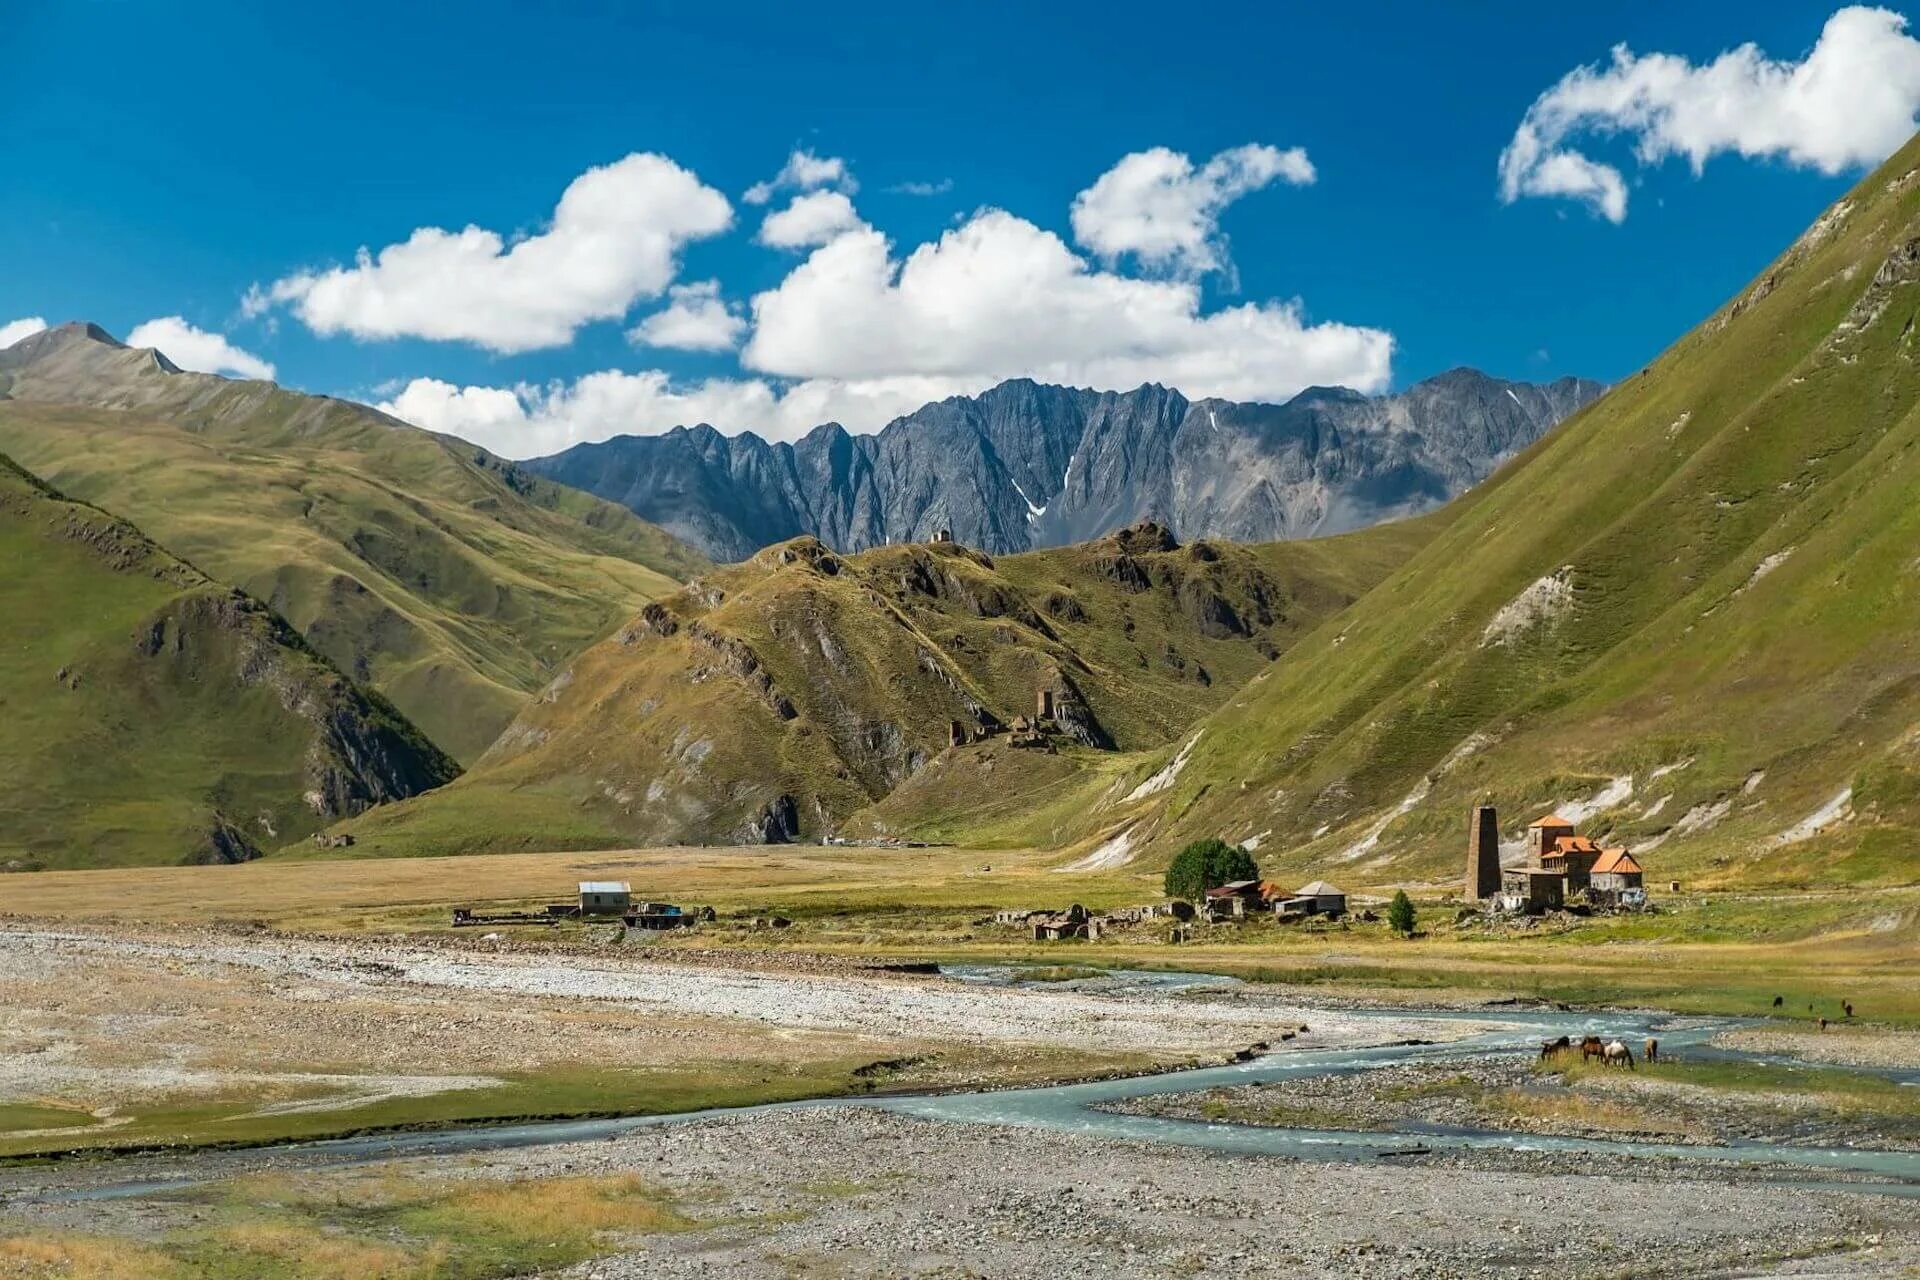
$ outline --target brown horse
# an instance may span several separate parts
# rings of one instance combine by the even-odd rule
[[[1588,1035],[1583,1038],[1580,1047],[1583,1062],[1598,1058],[1604,1060],[1605,1054],[1605,1045],[1598,1035]]]
[[[1649,1064],[1656,1062],[1658,1057],[1659,1043],[1657,1039],[1649,1037],[1644,1042],[1643,1060]]]
[[[1556,1039],[1542,1041],[1540,1051],[1540,1061],[1546,1061],[1552,1059],[1563,1053],[1570,1052],[1572,1047],[1570,1037],[1565,1034]]]

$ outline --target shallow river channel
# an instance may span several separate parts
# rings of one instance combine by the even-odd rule
[[[1463,1020],[1495,1028],[1442,1044],[1407,1043],[1352,1049],[1291,1049],[1235,1064],[1075,1084],[981,1092],[829,1099],[672,1115],[466,1127],[306,1142],[257,1151],[283,1165],[338,1165],[409,1156],[441,1155],[609,1138],[623,1133],[723,1116],[811,1108],[874,1107],[948,1123],[1041,1129],[1134,1141],[1311,1160],[1379,1159],[1421,1150],[1469,1149],[1575,1153],[1791,1167],[1804,1175],[1795,1184],[1920,1198],[1920,1152],[1747,1143],[1722,1146],[1598,1140],[1422,1126],[1387,1132],[1305,1130],[1117,1114],[1101,1107],[1139,1097],[1355,1072],[1432,1057],[1533,1054],[1545,1037],[1593,1033],[1635,1044],[1657,1034],[1664,1050],[1729,1061],[1787,1063],[1792,1060],[1712,1046],[1713,1036],[1752,1022],[1725,1018],[1682,1018],[1651,1012],[1567,1012],[1499,1007],[1450,1012],[1422,1009],[1342,1010],[1384,1020]],[[1236,980],[1208,975],[1118,972],[1086,980],[1088,988],[1152,999],[1237,985]],[[179,1179],[115,1183],[49,1192],[49,1200],[136,1196],[183,1185]],[[1015,971],[969,967],[945,972],[949,981],[1019,986]],[[1920,1088],[1920,1070],[1873,1073]],[[1891,1180],[1868,1183],[1821,1178],[1823,1171]]]

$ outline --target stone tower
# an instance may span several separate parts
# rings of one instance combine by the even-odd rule
[[[1496,896],[1501,888],[1501,869],[1497,815],[1493,806],[1479,806],[1473,810],[1466,864],[1464,892],[1468,900],[1484,900]]]

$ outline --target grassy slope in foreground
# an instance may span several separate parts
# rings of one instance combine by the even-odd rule
[[[0,455],[0,642],[0,775],[6,778],[5,818],[0,821],[0,861],[74,866],[230,858],[304,834],[372,803],[411,795],[452,778],[457,768],[386,703],[364,695],[259,602],[211,580],[104,511],[59,496]]]
[[[1920,293],[1920,145],[1916,140],[1832,208],[1739,298],[1463,500],[1447,529],[1339,620],[1295,649],[1204,726],[1185,769],[1142,815],[1158,852],[1198,835],[1255,836],[1279,867],[1360,879],[1458,875],[1469,805],[1496,802],[1510,837],[1535,815],[1581,802],[1587,830],[1638,847],[1654,883],[1671,874],[1710,884],[1912,881],[1920,842],[1920,505],[1920,382],[1915,329]]]
[[[571,663],[457,786],[355,823],[360,850],[375,855],[763,840],[788,796],[800,835],[821,835],[914,778],[914,799],[898,815],[869,815],[864,826],[946,835],[968,826],[996,845],[1045,838],[1046,807],[1110,777],[1132,752],[1164,745],[1298,638],[1343,607],[1433,534],[1432,518],[1311,542],[1244,547],[1204,542],[1176,548],[1159,528],[1146,525],[1079,546],[998,558],[952,544],[899,545],[843,557],[804,537],[704,577]],[[1030,710],[1039,688],[1076,689],[1088,712],[1083,741],[1055,756],[1005,749],[1004,740],[949,750],[949,723],[1005,723]],[[999,819],[1008,797],[1021,799],[1021,823]]]
[[[177,372],[153,352],[126,348],[88,327],[61,326],[0,351],[0,448],[61,489],[126,516],[180,556],[267,602],[342,670],[386,695],[452,755],[471,761],[561,664],[705,564],[696,554],[624,509],[527,474],[474,446],[412,428],[362,405],[282,390],[272,384]]]

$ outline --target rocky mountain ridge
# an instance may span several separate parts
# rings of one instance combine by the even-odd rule
[[[1394,395],[1369,397],[1343,388],[1312,388],[1281,405],[1194,400],[1155,384],[1116,394],[1012,380],[975,396],[932,402],[872,435],[853,435],[836,424],[822,425],[794,444],[768,442],[750,432],[730,436],[705,425],[584,445],[523,464],[526,469],[615,501],[720,560],[740,561],[770,543],[808,534],[843,552],[927,539],[943,528],[965,544],[1003,554],[1086,541],[1142,520],[1159,521],[1181,539],[1212,538],[1254,542],[1338,533],[1427,510],[1453,498],[1605,390],[1601,384],[1571,377],[1536,386],[1457,368]]]
[[[923,773],[937,771],[954,810],[996,804],[993,837],[1003,844],[1050,839],[1046,797],[1117,767],[1132,753],[1166,744],[1425,543],[1445,517],[1440,515],[1334,538],[1253,546],[1174,540],[1161,525],[1143,524],[1073,547],[1000,557],[950,541],[891,546],[843,556],[809,535],[777,544],[644,607],[625,627],[577,657],[518,717],[462,780],[429,796],[369,813],[350,828],[368,854],[820,839]],[[1045,721],[1037,736],[1022,717]]]

